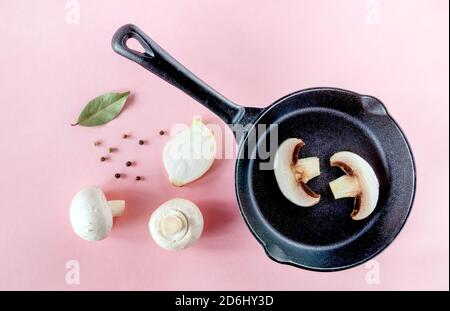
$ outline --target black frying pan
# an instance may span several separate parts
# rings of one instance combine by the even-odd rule
[[[264,109],[244,107],[235,104],[207,85],[174,59],[135,25],[125,25],[116,32],[112,40],[112,47],[119,54],[137,63],[186,93],[215,113],[229,125],[250,125],[250,131],[235,134],[239,144],[239,154],[235,172],[237,197],[242,214],[249,228],[264,248],[269,257],[278,262],[318,271],[333,271],[352,267],[370,259],[387,247],[397,235],[406,221],[412,205],[415,191],[415,167],[413,157],[405,136],[379,100],[373,97],[335,88],[315,88],[303,90],[287,95]],[[260,170],[260,164],[267,161],[256,151],[270,145],[270,133],[276,129],[269,124],[278,124],[278,144],[290,137],[301,138],[306,144],[300,157],[315,156],[320,157],[322,174],[308,183],[312,189],[322,195],[320,203],[313,207],[299,207],[289,202],[278,189],[273,170]],[[327,183],[344,174],[340,169],[330,167],[329,160],[334,153],[346,150],[358,154],[368,161],[374,169],[380,184],[380,197],[375,211],[365,220],[353,221],[350,216],[353,208],[353,199],[334,200]],[[135,38],[143,47],[144,53],[132,50],[125,45],[129,38]],[[256,145],[249,143],[249,137],[258,137]],[[260,124],[268,125],[264,129],[258,128]]]

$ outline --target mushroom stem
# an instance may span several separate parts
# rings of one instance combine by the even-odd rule
[[[155,242],[161,247],[168,250],[178,250],[186,248],[190,246],[198,240],[203,230],[203,217],[198,207],[193,202],[180,198],[167,201],[156,209],[152,214],[149,221],[149,227],[150,233]]]
[[[167,215],[162,217],[159,223],[159,227],[162,235],[166,238],[175,241],[177,241],[184,237],[187,231],[188,227],[188,221],[185,216],[180,212],[176,211],[172,214]]]
[[[112,200],[107,202],[107,203],[110,209],[111,207],[113,217],[121,216],[123,214],[125,207],[125,201],[123,200]]]
[[[330,187],[335,199],[339,199],[349,197],[355,197],[359,194],[360,190],[360,188],[357,179],[352,176],[344,175],[339,178],[329,183]]]
[[[296,175],[300,180],[297,179],[297,181],[301,181],[305,183],[306,183],[310,180],[320,175],[320,162],[318,157],[310,157],[308,158],[298,159],[296,164],[293,167],[294,172]]]

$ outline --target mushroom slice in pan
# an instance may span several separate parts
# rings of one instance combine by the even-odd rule
[[[295,138],[289,138],[280,145],[276,153],[274,163],[274,171],[277,183],[282,193],[288,200],[297,205],[306,207],[316,205],[320,200],[320,195],[311,190],[307,185],[308,181],[320,175],[320,167],[319,158],[315,157],[300,159],[297,157],[300,150],[305,144],[301,139]]]
[[[335,154],[331,157],[330,162],[331,166],[338,166],[347,174],[333,181],[329,184],[335,199],[338,199],[348,197],[355,197],[355,204],[351,216],[353,220],[361,220],[369,216],[376,207],[379,195],[379,183],[375,173],[371,166],[361,157],[353,152],[343,151]]]

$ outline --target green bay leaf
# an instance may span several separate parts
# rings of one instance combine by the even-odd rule
[[[116,93],[112,92],[103,94],[91,100],[84,108],[80,114],[77,121],[73,126],[78,125],[90,127],[101,125],[105,124],[109,122],[119,115],[123,108],[130,94],[130,91],[123,93]]]

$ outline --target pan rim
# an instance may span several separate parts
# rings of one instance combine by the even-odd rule
[[[267,256],[272,260],[278,263],[295,267],[311,271],[322,272],[334,272],[349,269],[360,265],[376,257],[393,243],[403,229],[410,215],[415,199],[417,187],[417,171],[415,158],[409,140],[402,129],[386,108],[386,106],[376,97],[369,95],[364,95],[345,89],[333,87],[314,87],[292,92],[280,98],[262,110],[256,118],[248,132],[242,139],[239,144],[238,157],[235,163],[235,193],[239,208],[240,213],[250,231],[262,247]],[[342,265],[334,267],[320,267],[297,263],[290,260],[284,261],[275,258],[268,250],[268,246],[252,227],[243,210],[243,203],[240,196],[238,179],[239,165],[243,159],[240,159],[240,155],[248,138],[248,135],[265,115],[278,104],[290,97],[311,92],[317,92],[319,91],[331,91],[348,94],[362,98],[368,96],[378,100],[379,104],[384,108],[386,116],[390,120],[401,135],[405,143],[412,165],[412,186],[410,203],[407,209],[407,213],[399,226],[392,235],[384,244],[380,249],[363,259],[347,265]]]

